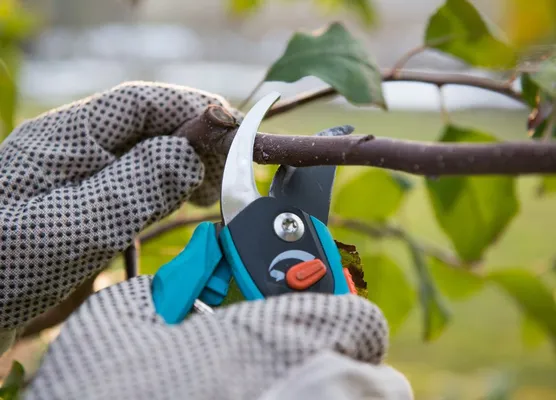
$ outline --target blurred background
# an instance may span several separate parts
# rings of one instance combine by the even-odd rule
[[[222,94],[235,104],[241,102],[264,76],[267,67],[281,55],[294,31],[317,29],[329,22],[340,20],[360,39],[381,68],[390,68],[406,52],[422,44],[428,17],[442,4],[442,0],[373,0],[378,22],[370,30],[363,26],[355,15],[341,10],[329,11],[310,1],[268,0],[252,15],[233,14],[224,0],[27,0],[22,3],[41,18],[41,30],[25,43],[25,55],[19,76],[20,98],[17,121],[128,80],[154,80],[186,85]],[[405,373],[412,383],[417,399],[556,399],[556,357],[549,341],[542,337],[524,339],[523,321],[512,300],[494,287],[484,287],[479,294],[453,303],[453,321],[441,337],[429,344],[421,341],[421,312],[417,307],[393,337],[388,362]],[[266,122],[263,127],[265,131],[287,134],[312,134],[335,125],[348,124],[355,126],[356,133],[419,140],[434,140],[439,137],[447,117],[438,111],[442,102],[452,122],[486,131],[506,140],[527,138],[527,108],[501,95],[474,88],[446,86],[440,91],[433,85],[395,82],[383,84],[390,111],[385,112],[372,108],[356,108],[339,99],[312,104]],[[488,268],[522,266],[541,271],[552,268],[556,230],[556,202],[554,198],[537,196],[537,180],[530,177],[518,179],[521,213],[512,222],[509,229],[489,251],[485,260]],[[450,248],[450,243],[438,226],[422,185],[417,185],[404,202],[403,209],[396,217],[408,230],[427,243]],[[177,231],[142,247],[141,272],[150,272],[181,250],[191,233],[191,227]],[[486,77],[486,72],[472,69],[453,58],[429,51],[410,59],[406,69],[465,73]],[[58,332],[54,328],[35,340],[22,343],[0,362],[0,377],[9,364],[8,359],[19,359],[32,373],[46,345]],[[315,78],[306,78],[293,84],[265,83],[257,95],[263,95],[273,88],[282,92],[284,98],[307,90],[327,86]],[[406,271],[411,271],[409,257],[398,243],[365,241],[360,248],[369,253],[386,250]],[[474,0],[473,4],[495,23],[502,17],[504,0]],[[123,277],[121,259],[97,280],[98,289]],[[341,179],[357,172],[359,167],[342,168]],[[363,195],[360,200],[372,207],[372,199]],[[183,209],[181,213],[190,214],[199,210]]]

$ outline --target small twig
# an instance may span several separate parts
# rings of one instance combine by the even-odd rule
[[[422,45],[417,47],[416,47],[407,52],[396,62],[391,71],[390,74],[393,78],[397,78],[398,76],[399,71],[403,68],[412,57],[423,52],[427,49],[427,45]]]
[[[431,84],[441,87],[445,85],[452,85],[467,86],[479,88],[502,94],[522,103],[523,99],[520,93],[512,89],[511,85],[504,82],[499,82],[491,79],[461,74],[441,74],[412,71],[398,71],[397,76],[393,76],[390,70],[382,72],[382,82],[415,82]],[[291,99],[287,99],[279,102],[266,114],[267,119],[281,114],[297,107],[322,99],[332,97],[338,94],[336,90],[332,88],[327,88],[308,92],[299,95]]]

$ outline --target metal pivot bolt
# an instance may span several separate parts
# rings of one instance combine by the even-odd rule
[[[289,242],[293,242],[299,240],[303,236],[305,228],[302,220],[295,214],[286,212],[287,213],[282,213],[277,216],[274,221],[274,230],[278,237],[284,240]]]

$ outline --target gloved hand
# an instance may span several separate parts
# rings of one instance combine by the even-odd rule
[[[386,321],[378,308],[367,300],[355,295],[338,296],[306,293],[282,295],[259,301],[244,302],[217,309],[214,315],[191,315],[178,325],[168,325],[156,314],[151,297],[152,276],[140,276],[102,290],[89,298],[65,323],[58,338],[51,344],[42,364],[24,396],[23,400],[94,399],[124,399],[261,400],[412,400],[412,393],[407,381],[397,370],[381,364],[388,346],[388,333]]]
[[[15,129],[0,147],[0,354],[6,350],[14,339],[15,331],[34,317],[60,302],[80,284],[103,268],[119,253],[127,248],[139,232],[177,209],[186,201],[199,205],[209,205],[217,201],[225,157],[197,154],[185,138],[170,136],[179,126],[202,113],[210,103],[226,107],[239,121],[241,115],[218,96],[190,88],[141,82],[130,82],[27,121]]]

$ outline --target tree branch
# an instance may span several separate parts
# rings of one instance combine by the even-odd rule
[[[523,141],[487,143],[432,143],[384,138],[377,138],[371,135],[356,135],[328,137],[281,135],[259,133],[255,140],[254,161],[260,164],[284,164],[292,166],[337,165],[356,165],[380,167],[425,176],[460,175],[484,175],[501,174],[508,175],[556,173],[556,142]],[[174,135],[186,137],[199,153],[213,153],[226,155],[236,132],[236,124],[231,123],[232,116],[219,106],[211,106],[199,117],[184,124]]]
[[[441,87],[447,85],[454,85],[475,87],[499,93],[520,102],[523,102],[522,94],[512,89],[511,84],[504,82],[499,82],[491,79],[461,74],[443,74],[420,72],[395,70],[397,71],[382,71],[382,82],[417,82],[431,84]],[[319,90],[304,93],[291,99],[287,99],[276,103],[274,107],[267,113],[266,118],[270,118],[284,113],[298,107],[315,101],[334,96],[338,94],[336,90],[332,88],[327,88]]]

